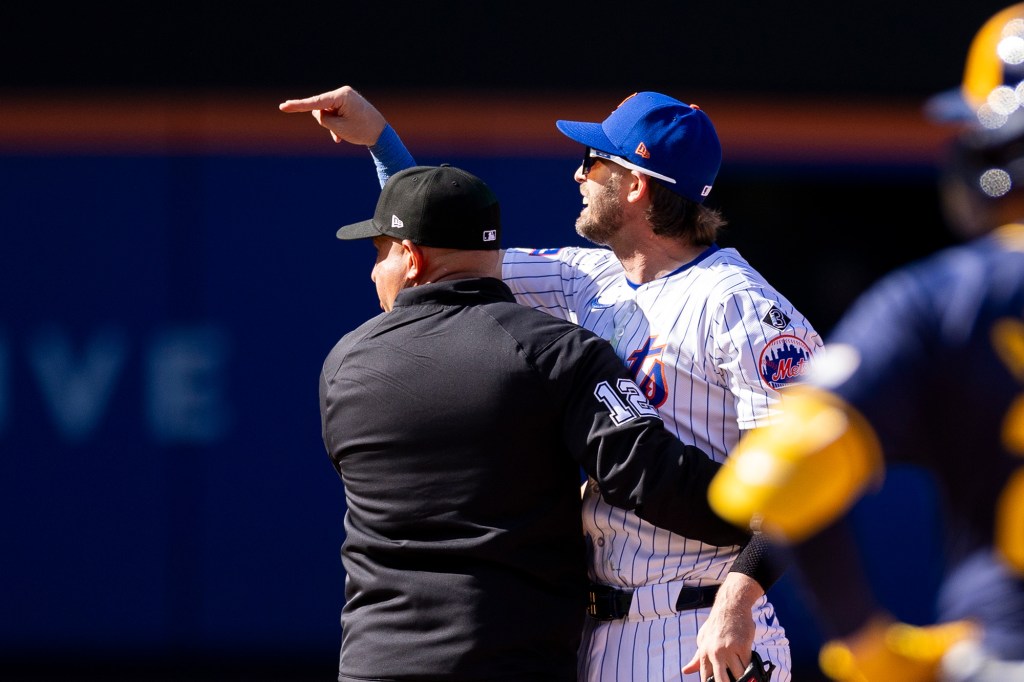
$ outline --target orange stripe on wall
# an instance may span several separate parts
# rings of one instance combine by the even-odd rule
[[[348,144],[335,144],[308,114],[283,114],[276,105],[286,97],[265,92],[226,96],[157,94],[135,95],[91,93],[0,94],[0,153],[53,154],[164,154],[168,153],[362,155],[366,151]],[[917,102],[837,101],[778,99],[709,95],[693,99],[712,117],[723,143],[725,161],[916,164],[933,162],[952,129],[926,121]],[[622,98],[620,92],[565,96],[512,93],[374,93],[373,100],[416,154],[475,156],[572,156],[579,147],[556,132],[555,119],[601,121]]]

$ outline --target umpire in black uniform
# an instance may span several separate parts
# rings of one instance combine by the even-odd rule
[[[347,574],[339,681],[392,680],[576,680],[576,652],[586,608],[585,546],[581,526],[580,467],[597,480],[608,501],[633,510],[656,525],[718,545],[745,544],[750,536],[718,518],[707,505],[706,487],[719,465],[669,434],[607,342],[585,329],[515,303],[508,287],[488,274],[497,271],[501,228],[497,198],[479,178],[447,165],[406,169],[384,187],[373,219],[340,228],[340,239],[373,239],[378,255],[372,274],[384,312],[343,337],[326,358],[319,384],[324,443],[346,489],[347,509],[342,559]],[[733,569],[751,573],[761,570],[758,555]]]

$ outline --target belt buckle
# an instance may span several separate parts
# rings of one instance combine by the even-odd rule
[[[590,617],[598,621],[609,621],[621,619],[628,615],[628,606],[625,611],[620,606],[619,599],[623,591],[609,586],[593,584],[588,589],[588,599],[587,612]]]

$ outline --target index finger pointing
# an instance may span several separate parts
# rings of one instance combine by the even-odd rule
[[[320,109],[331,109],[336,108],[331,98],[320,96],[308,97],[310,98],[288,100],[279,104],[279,109],[286,113],[293,113],[308,112]]]

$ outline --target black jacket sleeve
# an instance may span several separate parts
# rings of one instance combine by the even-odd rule
[[[603,496],[609,503],[632,511],[648,522],[681,535],[719,546],[744,545],[751,537],[749,530],[737,528],[714,513],[707,500],[708,485],[720,466],[698,448],[681,443],[665,427],[655,409],[650,406],[608,343],[584,329],[563,335],[539,360],[567,406],[564,424],[565,444],[587,474],[596,481]]]

